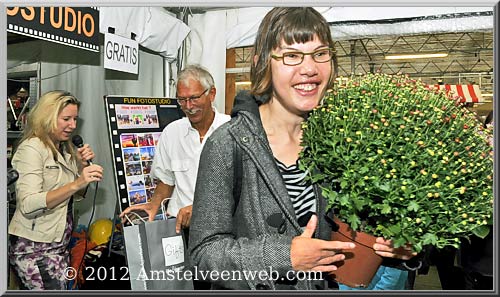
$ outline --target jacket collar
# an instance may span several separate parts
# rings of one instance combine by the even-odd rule
[[[273,156],[267,137],[263,128],[258,107],[260,105],[258,102],[259,98],[240,92],[235,100],[235,107],[231,115],[236,118],[235,125],[231,125],[229,132],[243,151],[251,158],[273,196],[282,210],[285,216],[298,233],[302,233],[301,227],[298,224],[292,202],[289,198],[288,192],[284,184],[280,173]]]
[[[207,134],[213,132],[216,128],[213,127],[218,127],[217,122],[218,124],[221,120],[222,114],[217,111],[215,107],[211,107],[215,114],[214,118],[208,130],[207,129]],[[193,127],[187,116],[184,116],[183,119],[186,119],[186,124],[182,127],[185,128],[185,132],[184,136],[187,137],[191,131],[192,132],[198,133],[197,129]]]
[[[71,158],[71,154],[67,152],[63,151],[62,153],[58,151],[57,153],[58,155],[57,162],[67,169],[75,174],[75,176],[78,176],[78,168],[74,165],[77,163],[73,162],[70,162]]]
[[[267,95],[261,96],[257,96],[251,95],[249,91],[243,90],[238,93],[235,98],[233,108],[231,112],[232,117],[236,116],[240,111],[245,111],[249,112],[255,116],[260,119],[260,113],[258,107],[263,103],[269,100]]]

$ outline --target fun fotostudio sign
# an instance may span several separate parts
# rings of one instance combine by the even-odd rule
[[[49,41],[84,49],[95,52],[99,52],[99,11],[93,7],[7,7],[7,31]]]

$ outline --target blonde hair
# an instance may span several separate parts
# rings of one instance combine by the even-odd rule
[[[37,136],[52,152],[55,160],[57,161],[57,149],[51,137],[53,133],[57,130],[57,125],[58,117],[62,110],[68,105],[73,104],[79,108],[80,104],[80,101],[70,93],[62,90],[55,90],[43,94],[28,114],[27,120],[27,124],[23,132],[23,136],[19,143]],[[73,159],[75,157],[75,149],[68,142],[61,142],[61,148],[70,153]]]

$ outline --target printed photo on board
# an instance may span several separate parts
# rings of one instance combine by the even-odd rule
[[[138,190],[136,191],[130,191],[129,193],[130,205],[132,205],[146,203],[147,201],[146,191],[144,190]]]
[[[134,129],[155,128],[159,128],[157,111],[156,110],[156,106],[152,105],[137,105],[115,104],[117,123],[119,129]]]
[[[121,146],[122,148],[133,147],[137,147],[138,145],[138,138],[137,134],[122,134],[121,136],[120,134]]]

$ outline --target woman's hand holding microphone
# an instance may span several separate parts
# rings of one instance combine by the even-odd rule
[[[100,182],[103,177],[103,168],[99,165],[92,163],[92,159],[96,156],[93,151],[88,144],[78,145],[77,151],[79,160],[82,165],[82,168],[80,176],[77,180],[77,182],[80,186],[79,189],[85,188],[89,183],[94,182]]]

